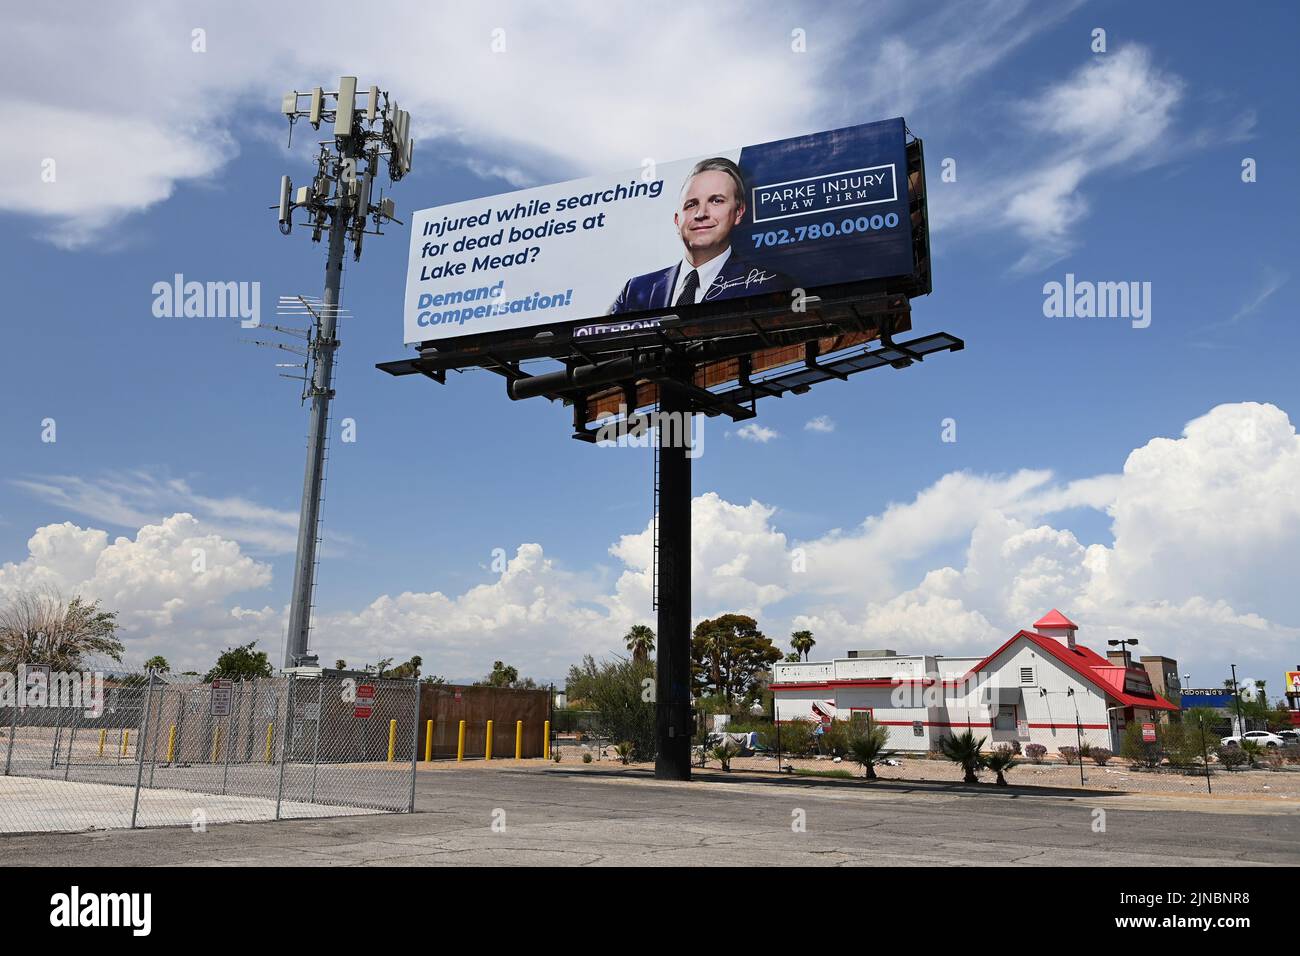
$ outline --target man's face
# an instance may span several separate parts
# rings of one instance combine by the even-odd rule
[[[693,252],[721,251],[729,245],[730,231],[744,219],[745,207],[735,194],[735,184],[729,175],[719,170],[707,170],[691,177],[682,196],[680,209],[673,218],[686,249]]]

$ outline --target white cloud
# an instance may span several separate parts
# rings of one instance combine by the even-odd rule
[[[751,421],[735,430],[735,434],[739,437],[748,441],[764,444],[778,437],[779,433],[775,430]]]
[[[83,1],[10,10],[6,19],[8,95],[0,106],[0,123],[29,132],[0,143],[0,209],[37,215],[48,224],[47,237],[69,248],[95,242],[124,215],[156,205],[182,184],[209,181],[237,153],[239,138],[266,139],[282,90],[334,84],[340,67],[392,91],[412,115],[418,173],[439,156],[512,184],[636,167],[647,157],[667,159],[814,131],[831,124],[897,114],[930,97],[950,96],[1070,9],[1042,13],[1026,2],[986,3],[918,18],[913,4],[897,0],[876,4],[856,37],[856,19],[820,5],[760,13],[737,2],[680,7],[658,4],[563,9],[490,3],[453,6],[400,1],[385,6],[382,24],[359,30],[355,5],[326,0],[290,23],[274,5],[239,2],[195,10],[181,6],[119,7]],[[122,95],[88,100],[85,77]],[[693,108],[688,94],[707,79],[707,108]],[[41,183],[41,161],[57,162],[57,182]],[[808,53],[791,50],[791,30],[805,30]],[[192,52],[191,31],[205,29],[207,52]],[[504,30],[505,52],[492,52],[496,30]]]
[[[835,423],[829,416],[823,415],[815,417],[807,422],[804,426],[805,430],[821,433],[832,433],[835,429]]]
[[[217,498],[198,493],[185,481],[142,469],[126,472],[110,472],[90,479],[68,475],[40,475],[10,480],[12,484],[41,500],[83,517],[121,527],[138,528],[181,510],[196,514],[213,532],[235,540],[257,552],[267,554],[292,553],[295,548],[298,520],[298,511],[273,509],[237,496]],[[328,532],[323,554],[333,554],[330,544],[346,539]]]
[[[1108,638],[1138,637],[1140,652],[1174,656],[1204,684],[1233,660],[1257,673],[1272,673],[1292,663],[1288,654],[1299,637],[1300,597],[1292,581],[1300,559],[1300,441],[1286,413],[1269,404],[1219,405],[1186,425],[1178,438],[1155,438],[1130,453],[1121,473],[1063,482],[1038,469],[1003,475],[947,474],[906,502],[893,502],[848,531],[834,530],[807,541],[792,541],[779,529],[777,509],[757,501],[739,505],[707,492],[692,502],[693,614],[698,618],[732,610],[754,615],[777,640],[797,627],[814,630],[821,654],[841,653],[851,647],[891,647],[904,652],[983,654],[1054,606],[1081,624],[1081,640],[1102,651]],[[621,635],[634,623],[650,623],[651,529],[649,524],[610,545],[620,570],[560,568],[536,543],[520,544],[504,573],[459,594],[432,592],[381,595],[360,609],[318,615],[314,648],[325,660],[423,656],[429,671],[462,678],[479,676],[500,658],[539,678],[558,678],[583,654],[621,652]],[[51,584],[99,598],[120,611],[134,660],[157,652],[198,669],[229,644],[255,639],[277,651],[283,638],[284,609],[233,604],[235,596],[266,589],[271,571],[189,514],[177,514],[110,542],[108,533],[67,523],[40,528],[30,539],[26,559],[0,567],[0,596],[17,587]],[[1089,544],[1051,520],[1083,507],[1111,515],[1113,541]],[[195,546],[207,551],[207,574],[190,571]],[[955,548],[965,551],[959,567],[935,559]]]
[[[238,544],[215,533],[191,515],[179,512],[156,524],[144,524],[133,538],[119,537],[111,541],[106,531],[82,528],[70,522],[40,527],[28,541],[28,555],[23,560],[0,565],[0,601],[19,589],[53,587],[68,597],[80,595],[117,612],[127,648],[127,663],[138,664],[153,653],[163,653],[176,668],[207,668],[226,645],[260,639],[261,646],[274,651],[280,642],[280,615],[268,607],[257,613],[226,605],[231,596],[265,588],[271,581],[270,567],[242,553]]]

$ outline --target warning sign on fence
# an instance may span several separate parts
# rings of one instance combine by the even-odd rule
[[[1153,743],[1157,741],[1156,729],[1154,723],[1150,722],[1146,722],[1142,724],[1142,738],[1144,743]]]
[[[211,686],[210,705],[210,715],[214,717],[229,717],[232,711],[233,695],[233,682],[229,679],[214,679]]]
[[[374,685],[363,684],[356,687],[356,698],[354,708],[354,718],[367,718],[371,717],[375,689]]]

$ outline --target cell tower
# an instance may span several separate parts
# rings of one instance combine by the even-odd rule
[[[333,135],[319,142],[315,173],[309,184],[295,188],[289,176],[281,177],[278,211],[279,230],[286,235],[292,232],[294,211],[305,210],[305,226],[311,228],[312,242],[319,242],[325,232],[329,232],[329,248],[323,298],[312,304],[313,329],[307,336],[304,399],[310,401],[308,441],[284,667],[315,667],[318,659],[308,651],[330,401],[333,397],[334,356],[340,344],[337,333],[343,260],[350,239],[355,261],[360,259],[364,235],[380,235],[385,221],[397,221],[392,198],[375,195],[374,183],[382,160],[386,160],[389,182],[397,182],[410,171],[414,144],[409,132],[410,117],[385,91],[370,85],[359,108],[357,77],[343,76],[335,92],[316,87],[305,94],[294,90],[283,95],[281,110],[290,123],[290,143],[294,122],[306,118],[315,130],[332,123]]]

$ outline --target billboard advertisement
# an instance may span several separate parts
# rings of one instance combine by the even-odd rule
[[[1184,689],[1181,693],[1181,708],[1185,710],[1196,707],[1227,708],[1234,706],[1235,700],[1232,690],[1223,688],[1203,688],[1201,689]]]
[[[413,214],[404,311],[404,343],[412,343],[610,317],[613,325],[658,313],[802,289],[913,274],[914,264],[904,121],[900,118],[655,164],[620,174],[582,179],[421,210]]]

